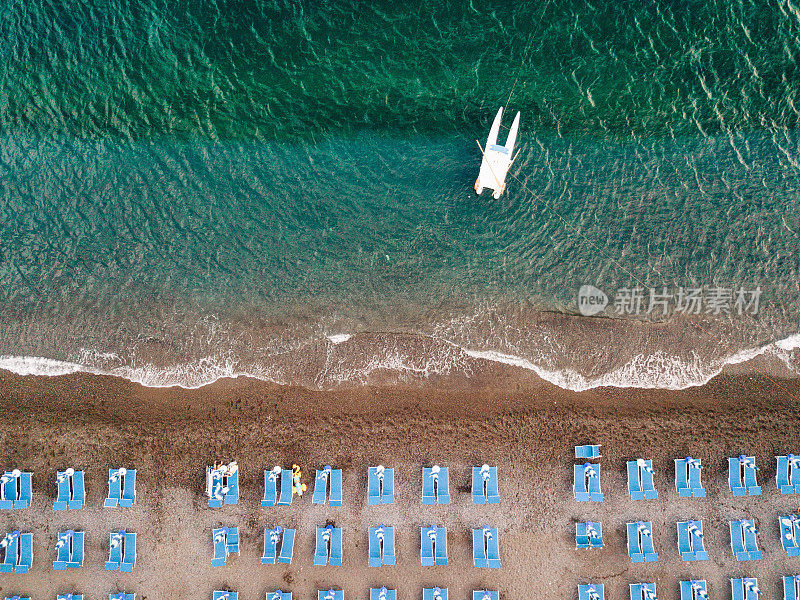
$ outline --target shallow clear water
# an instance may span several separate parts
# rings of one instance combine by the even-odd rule
[[[769,351],[798,371],[798,301],[800,293],[796,55],[800,13],[790,4],[706,2],[598,7],[588,2],[533,3],[498,11],[479,3],[416,3],[414,10],[390,4],[243,2],[188,3],[180,10],[151,1],[7,5],[0,10],[0,49],[12,60],[0,76],[0,366],[20,372],[107,371],[153,385],[201,385],[222,376],[243,374],[319,387],[384,378],[414,379],[440,373],[472,373],[476,357],[528,366],[559,385],[577,389],[603,384],[678,387],[704,382],[725,364]],[[720,314],[680,315],[673,302],[667,314],[616,315],[611,305],[600,319],[578,316],[577,290],[587,283],[606,291],[612,304],[619,288],[688,288],[762,289],[758,315]],[[476,197],[472,189],[489,123],[510,94],[509,111],[522,110],[521,151],[503,198]]]

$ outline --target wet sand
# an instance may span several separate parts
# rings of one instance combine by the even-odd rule
[[[627,600],[629,583],[655,581],[660,600],[677,600],[680,579],[707,578],[711,598],[730,598],[729,577],[757,576],[765,599],[782,597],[780,576],[800,572],[800,559],[789,559],[781,548],[777,517],[797,509],[800,497],[779,495],[775,487],[775,454],[800,453],[799,381],[736,374],[718,377],[706,386],[679,392],[604,388],[581,393],[566,392],[521,371],[503,367],[471,380],[438,380],[424,387],[385,387],[326,392],[276,386],[252,380],[225,380],[197,390],[155,389],[105,376],[22,377],[0,372],[0,407],[5,425],[0,433],[0,466],[34,471],[34,501],[31,509],[0,512],[0,530],[34,531],[34,565],[29,575],[0,575],[0,598],[17,594],[43,600],[67,592],[83,592],[87,599],[107,598],[112,591],[136,592],[137,599],[210,598],[214,588],[238,591],[242,600],[261,598],[279,587],[299,600],[311,600],[319,589],[342,588],[347,600],[367,600],[370,586],[397,588],[399,600],[419,600],[422,587],[447,586],[452,600],[470,600],[472,589],[499,589],[503,599],[577,598],[577,583],[605,583],[607,599]],[[571,493],[574,444],[601,443],[603,503],[577,503]],[[264,468],[301,464],[310,492],[289,507],[261,508]],[[203,492],[206,464],[236,459],[241,469],[239,505],[210,510]],[[54,512],[55,472],[69,466],[86,471],[87,508],[77,511]],[[734,498],[727,487],[727,456],[755,453],[763,496]],[[109,532],[121,527],[138,533],[138,562],[132,574],[105,571]],[[755,517],[764,560],[737,563],[729,548],[728,520]],[[659,500],[634,502],[627,495],[624,460],[638,457],[653,458]],[[344,505],[339,508],[311,505],[312,471],[327,463],[344,470]],[[103,509],[109,467],[138,468],[136,506],[130,509]],[[679,498],[675,491],[673,459],[689,454],[703,459],[707,499]],[[632,565],[625,548],[625,522],[640,519],[653,521],[658,562]],[[314,527],[329,522],[344,528],[344,559],[342,567],[313,566]],[[298,529],[292,565],[261,565],[264,528],[280,524]],[[702,519],[710,562],[683,563],[677,551],[675,522],[688,518]],[[487,523],[499,527],[501,570],[473,569],[470,530]],[[470,492],[470,468],[485,462],[499,465],[501,505],[472,506]],[[367,527],[379,524],[396,525],[397,566],[368,568]],[[69,528],[87,532],[84,568],[54,572],[56,532]],[[365,499],[367,466],[379,464],[395,467],[397,503],[369,508]],[[436,463],[450,468],[452,505],[421,506],[421,468]],[[449,566],[420,567],[419,526],[440,524],[448,528]],[[241,556],[230,556],[226,567],[211,568],[211,528],[220,525],[240,526]],[[574,546],[575,521],[602,521],[606,547],[599,551],[577,551]]]

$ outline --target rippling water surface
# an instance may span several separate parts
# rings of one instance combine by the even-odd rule
[[[13,0],[0,7],[0,49],[7,62],[0,72],[0,367],[24,373],[105,372],[154,385],[202,385],[223,376],[246,375],[316,387],[475,372],[476,359],[498,360],[530,368],[556,384],[578,390],[597,385],[680,387],[704,382],[726,364],[767,352],[800,373],[800,177],[798,145],[800,10],[791,2],[527,2],[514,7],[486,2],[189,2],[123,1],[25,3]],[[500,200],[472,191],[484,138],[498,105],[522,112],[521,151]],[[680,288],[762,289],[758,314],[715,314],[681,315],[674,295],[668,313],[646,313],[648,289]],[[606,292],[611,304],[599,318],[578,315],[577,290],[588,283]],[[620,288],[644,288],[642,315],[617,315],[612,306]]]

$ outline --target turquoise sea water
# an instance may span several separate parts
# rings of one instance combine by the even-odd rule
[[[0,366],[20,372],[55,373],[82,370],[113,373],[152,385],[200,385],[226,375],[246,375],[316,387],[474,371],[476,358],[490,358],[529,367],[557,384],[577,389],[603,384],[679,387],[705,381],[724,365],[768,351],[799,371],[800,229],[800,155],[798,151],[800,9],[790,2],[529,2],[522,5],[482,2],[208,2],[172,3],[111,0],[104,2],[5,3],[0,9],[0,50],[7,61],[0,75]],[[600,319],[578,316],[577,290],[588,283],[606,291],[612,303],[619,288],[762,288],[758,315],[719,314],[616,315],[610,306]],[[499,105],[522,112],[519,153],[504,197],[476,196],[472,189],[489,125]]]

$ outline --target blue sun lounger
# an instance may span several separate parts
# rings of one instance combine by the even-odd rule
[[[344,600],[344,595],[343,590],[337,590],[331,589],[326,591],[318,590],[318,600]]]
[[[753,495],[761,495],[761,487],[757,484],[755,460],[755,456],[742,456],[728,459],[729,465],[729,471],[728,480],[730,489],[734,496]]]
[[[3,538],[6,547],[0,549],[3,555],[3,561],[0,565],[0,573],[12,573],[16,567],[19,557],[20,533],[19,531],[14,531],[6,534]]]
[[[83,600],[83,595],[81,594],[73,594],[67,593],[69,594],[60,594],[57,596],[57,600]]]
[[[627,523],[627,540],[628,552],[630,557],[634,563],[645,562],[653,562],[658,560],[658,556],[654,549],[652,534],[652,522],[647,522],[639,521]]]
[[[29,507],[32,499],[32,473],[13,470],[4,472],[0,479],[0,509],[23,509]]]
[[[216,589],[213,593],[213,600],[238,600],[238,593],[229,591],[216,591]]]
[[[634,584],[629,584],[630,596],[630,600],[657,600],[655,583],[638,583]]]
[[[436,587],[434,588],[423,588],[423,600],[448,600],[448,588],[443,588]]]
[[[370,588],[370,600],[396,600],[396,589],[389,589],[384,586],[380,588]]]
[[[390,566],[395,564],[395,536],[394,527],[390,526],[369,527],[369,567],[379,567],[385,565]]]
[[[708,553],[704,548],[704,540],[702,526],[702,521],[689,520],[677,523],[677,531],[679,552],[683,561],[701,561],[710,559]]]
[[[706,497],[706,492],[701,483],[701,473],[702,467],[701,460],[690,457],[680,459],[675,459],[676,479],[676,491],[683,497]]]
[[[485,590],[473,590],[473,600],[499,600],[499,591]]]
[[[680,600],[708,600],[706,580],[689,580],[680,582]]]
[[[63,511],[69,509],[79,509],[83,507],[85,503],[84,472],[68,470],[57,472],[57,496],[53,508],[57,511]]]
[[[732,600],[758,600],[760,592],[756,578],[731,578]]]
[[[109,596],[109,600],[135,600],[135,593],[128,593],[120,592],[122,593],[110,594]]]
[[[136,556],[136,534],[123,531],[110,532],[109,553],[109,559],[106,563],[106,570],[118,570],[124,572],[131,572],[135,564]]]
[[[575,459],[593,459],[600,458],[600,445],[583,445],[581,446],[575,446]]]
[[[33,533],[19,533],[19,551],[18,560],[14,572],[18,574],[23,574],[28,573],[32,565],[33,559]]]
[[[57,559],[53,563],[54,570],[64,570],[68,568],[79,568],[83,566],[84,550],[84,532],[79,532],[69,530],[58,534],[58,541],[56,545],[57,555]]]
[[[473,529],[473,557],[474,567],[479,568],[500,568],[499,545],[498,532],[497,528],[492,528],[485,526],[480,529]]]
[[[209,507],[218,508],[224,504],[229,505],[234,505],[238,503],[239,491],[239,472],[237,468],[232,474],[227,474],[225,469],[228,465],[222,465],[222,467],[207,467],[206,489],[206,493],[209,497],[208,503]]]
[[[369,467],[368,472],[368,488],[367,492],[369,505],[387,504],[391,504],[395,502],[394,491],[394,468],[386,468],[381,465],[377,467]]]
[[[277,590],[273,592],[267,592],[265,600],[292,600],[292,592],[284,592],[281,590]]]
[[[226,562],[228,555],[234,553],[239,553],[239,538],[238,527],[221,527],[212,530],[212,538],[214,549],[214,555],[212,559],[212,566],[223,566]]]
[[[742,520],[740,521],[730,521],[731,547],[736,559],[740,561],[753,560],[759,560],[763,557],[762,552],[757,549],[757,532],[755,528],[753,520]]]
[[[578,600],[604,600],[604,584],[582,584],[578,586]]]
[[[276,558],[278,563],[286,564],[290,564],[293,556],[293,550],[296,530],[284,528],[279,526],[273,529],[265,529],[264,536],[264,554],[261,560],[262,564],[276,564]],[[280,542],[280,552],[278,552],[277,546]]]
[[[784,456],[776,456],[777,463],[776,478],[776,483],[779,490],[782,494],[796,494],[800,493],[800,477],[796,477],[796,472],[800,467],[800,456],[789,454]]]
[[[109,469],[109,492],[108,497],[104,502],[104,507],[130,507],[134,505],[135,501],[135,493],[136,469],[128,469],[120,468],[118,469]]]
[[[423,467],[422,497],[422,503],[427,505],[434,504],[438,501],[439,504],[450,504],[451,499],[449,492],[449,471],[448,467],[439,467],[436,465],[433,467]]]
[[[500,503],[500,497],[498,489],[498,484],[497,467],[490,467],[486,464],[481,467],[473,467],[472,472],[472,498],[473,504],[496,503]]]
[[[316,544],[314,564],[318,566],[323,566],[327,565],[334,566],[340,566],[342,563],[342,529],[329,525],[324,528],[317,526],[316,533]]]
[[[271,470],[264,470],[264,476],[265,492],[262,501],[262,506],[267,507],[290,505],[292,500],[292,471],[288,469],[282,469],[280,475]],[[278,480],[280,480],[280,497],[278,497]]]
[[[792,576],[784,576],[782,579],[784,595],[784,600],[800,600],[800,575],[794,575]]]
[[[429,527],[421,527],[421,566],[447,565],[447,541],[446,528],[435,526]]]
[[[315,486],[312,498],[312,504],[325,504],[327,498],[329,506],[342,506],[342,473],[341,469],[334,469],[326,465],[324,469],[316,471]]]
[[[603,494],[600,487],[600,464],[591,464],[587,462],[582,465],[574,465],[574,480],[573,489],[575,497],[577,501],[586,501],[603,502]]]
[[[652,460],[636,459],[627,462],[628,490],[632,500],[657,499],[657,492],[654,486],[654,479],[652,465]]]
[[[576,524],[576,548],[580,549],[591,548],[596,548],[598,549],[603,547],[602,530],[601,522],[580,522]]]
[[[795,557],[800,556],[800,517],[791,513],[790,515],[779,517],[779,524],[782,547],[787,553],[789,557]]]

